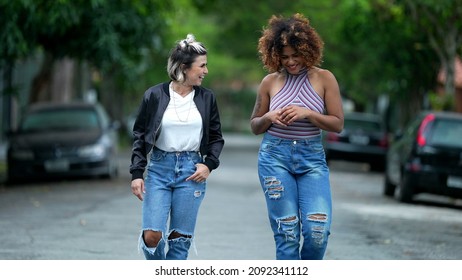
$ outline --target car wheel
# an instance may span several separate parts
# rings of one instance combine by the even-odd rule
[[[377,161],[375,162],[373,162],[369,163],[370,167],[370,170],[376,172],[383,172],[385,169],[385,164],[383,162]]]
[[[405,173],[401,175],[401,181],[400,183],[398,195],[398,199],[399,201],[407,203],[411,203],[413,199],[414,191],[414,187],[411,180],[409,175]]]
[[[113,179],[117,177],[118,177],[118,168],[117,164],[111,163],[108,167],[107,173],[106,173],[100,177],[102,178],[105,179]],[[110,161],[113,162],[115,161]]]
[[[7,171],[5,182],[6,185],[13,185],[23,183],[21,182],[25,179],[20,177],[13,175],[17,173],[13,173],[9,168]],[[10,166],[9,164],[8,166]]]
[[[390,182],[390,181],[385,171],[384,179],[383,194],[386,196],[390,197],[394,197],[396,186]]]
[[[116,166],[114,166],[109,173],[108,176],[109,179],[113,179],[117,177],[118,177],[118,167]]]

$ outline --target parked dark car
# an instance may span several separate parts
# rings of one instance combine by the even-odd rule
[[[447,112],[424,112],[415,118],[404,131],[402,135],[391,145],[386,158],[386,170],[384,178],[384,195],[394,197],[396,188],[398,191],[398,199],[403,202],[412,202],[415,194],[428,193],[458,198],[462,198],[462,114]]]
[[[324,132],[323,140],[327,161],[334,160],[342,160],[367,163],[370,165],[370,169],[376,171],[383,171],[385,164],[385,158],[388,147],[388,134],[382,119],[379,115],[366,113],[348,113],[344,115],[344,130],[340,133],[328,132]]]
[[[89,176],[98,176],[111,178],[118,175],[118,166],[116,157],[118,148],[117,122],[112,122],[106,111],[100,104],[78,103],[42,103],[32,105],[24,115],[17,130],[9,134],[9,146],[7,152],[7,180],[11,183],[39,178]]]

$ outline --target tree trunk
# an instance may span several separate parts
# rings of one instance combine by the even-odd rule
[[[455,93],[455,66],[457,54],[457,30],[458,29],[454,28],[448,32],[447,36],[444,41],[445,41],[444,48],[443,52],[445,53],[446,63],[447,69],[445,69],[445,93],[453,97],[454,97]]]
[[[10,130],[11,128],[11,118],[12,120],[11,111],[11,97],[13,92],[13,88],[12,84],[13,80],[14,61],[9,61],[6,66],[3,70],[3,86],[1,99],[2,103],[2,111],[1,116],[2,120],[1,127],[3,132]],[[0,140],[3,136],[3,133],[0,136]]]
[[[70,101],[74,95],[74,76],[75,72],[74,65],[75,65],[74,61],[68,58],[64,58],[55,62],[52,73],[51,83],[50,98],[51,101],[64,102]]]
[[[45,53],[41,68],[37,75],[34,78],[32,82],[31,89],[29,97],[29,104],[37,103],[41,101],[50,100],[50,86],[52,77],[52,73],[54,63],[54,59],[51,54]]]
[[[114,71],[109,70],[102,75],[102,81],[100,91],[99,99],[100,103],[104,106],[111,118],[117,120],[123,120],[122,114],[123,110],[122,109],[122,98],[119,97],[123,95],[122,94],[116,84],[114,75]]]
[[[462,113],[462,88],[457,88],[455,94],[455,106],[454,110],[459,113]]]

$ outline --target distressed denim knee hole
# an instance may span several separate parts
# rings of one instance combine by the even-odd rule
[[[144,230],[142,233],[142,237],[144,242],[146,246],[150,248],[154,248],[157,247],[158,243],[163,239],[163,234],[161,231],[149,230]]]
[[[171,231],[170,236],[169,234],[168,240],[172,240],[176,239],[181,238],[191,239],[192,237],[192,235],[182,234],[176,231]]]

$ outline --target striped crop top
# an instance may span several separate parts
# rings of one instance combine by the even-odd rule
[[[301,70],[298,75],[292,75],[287,73],[286,81],[282,89],[270,99],[270,110],[275,110],[280,108],[284,108],[290,105],[294,105],[307,108],[320,113],[324,113],[324,101],[316,92],[310,83],[307,75],[308,69]],[[274,136],[287,139],[303,139],[319,135],[322,131],[306,119],[298,120],[286,127],[275,124],[271,125],[267,132]]]

